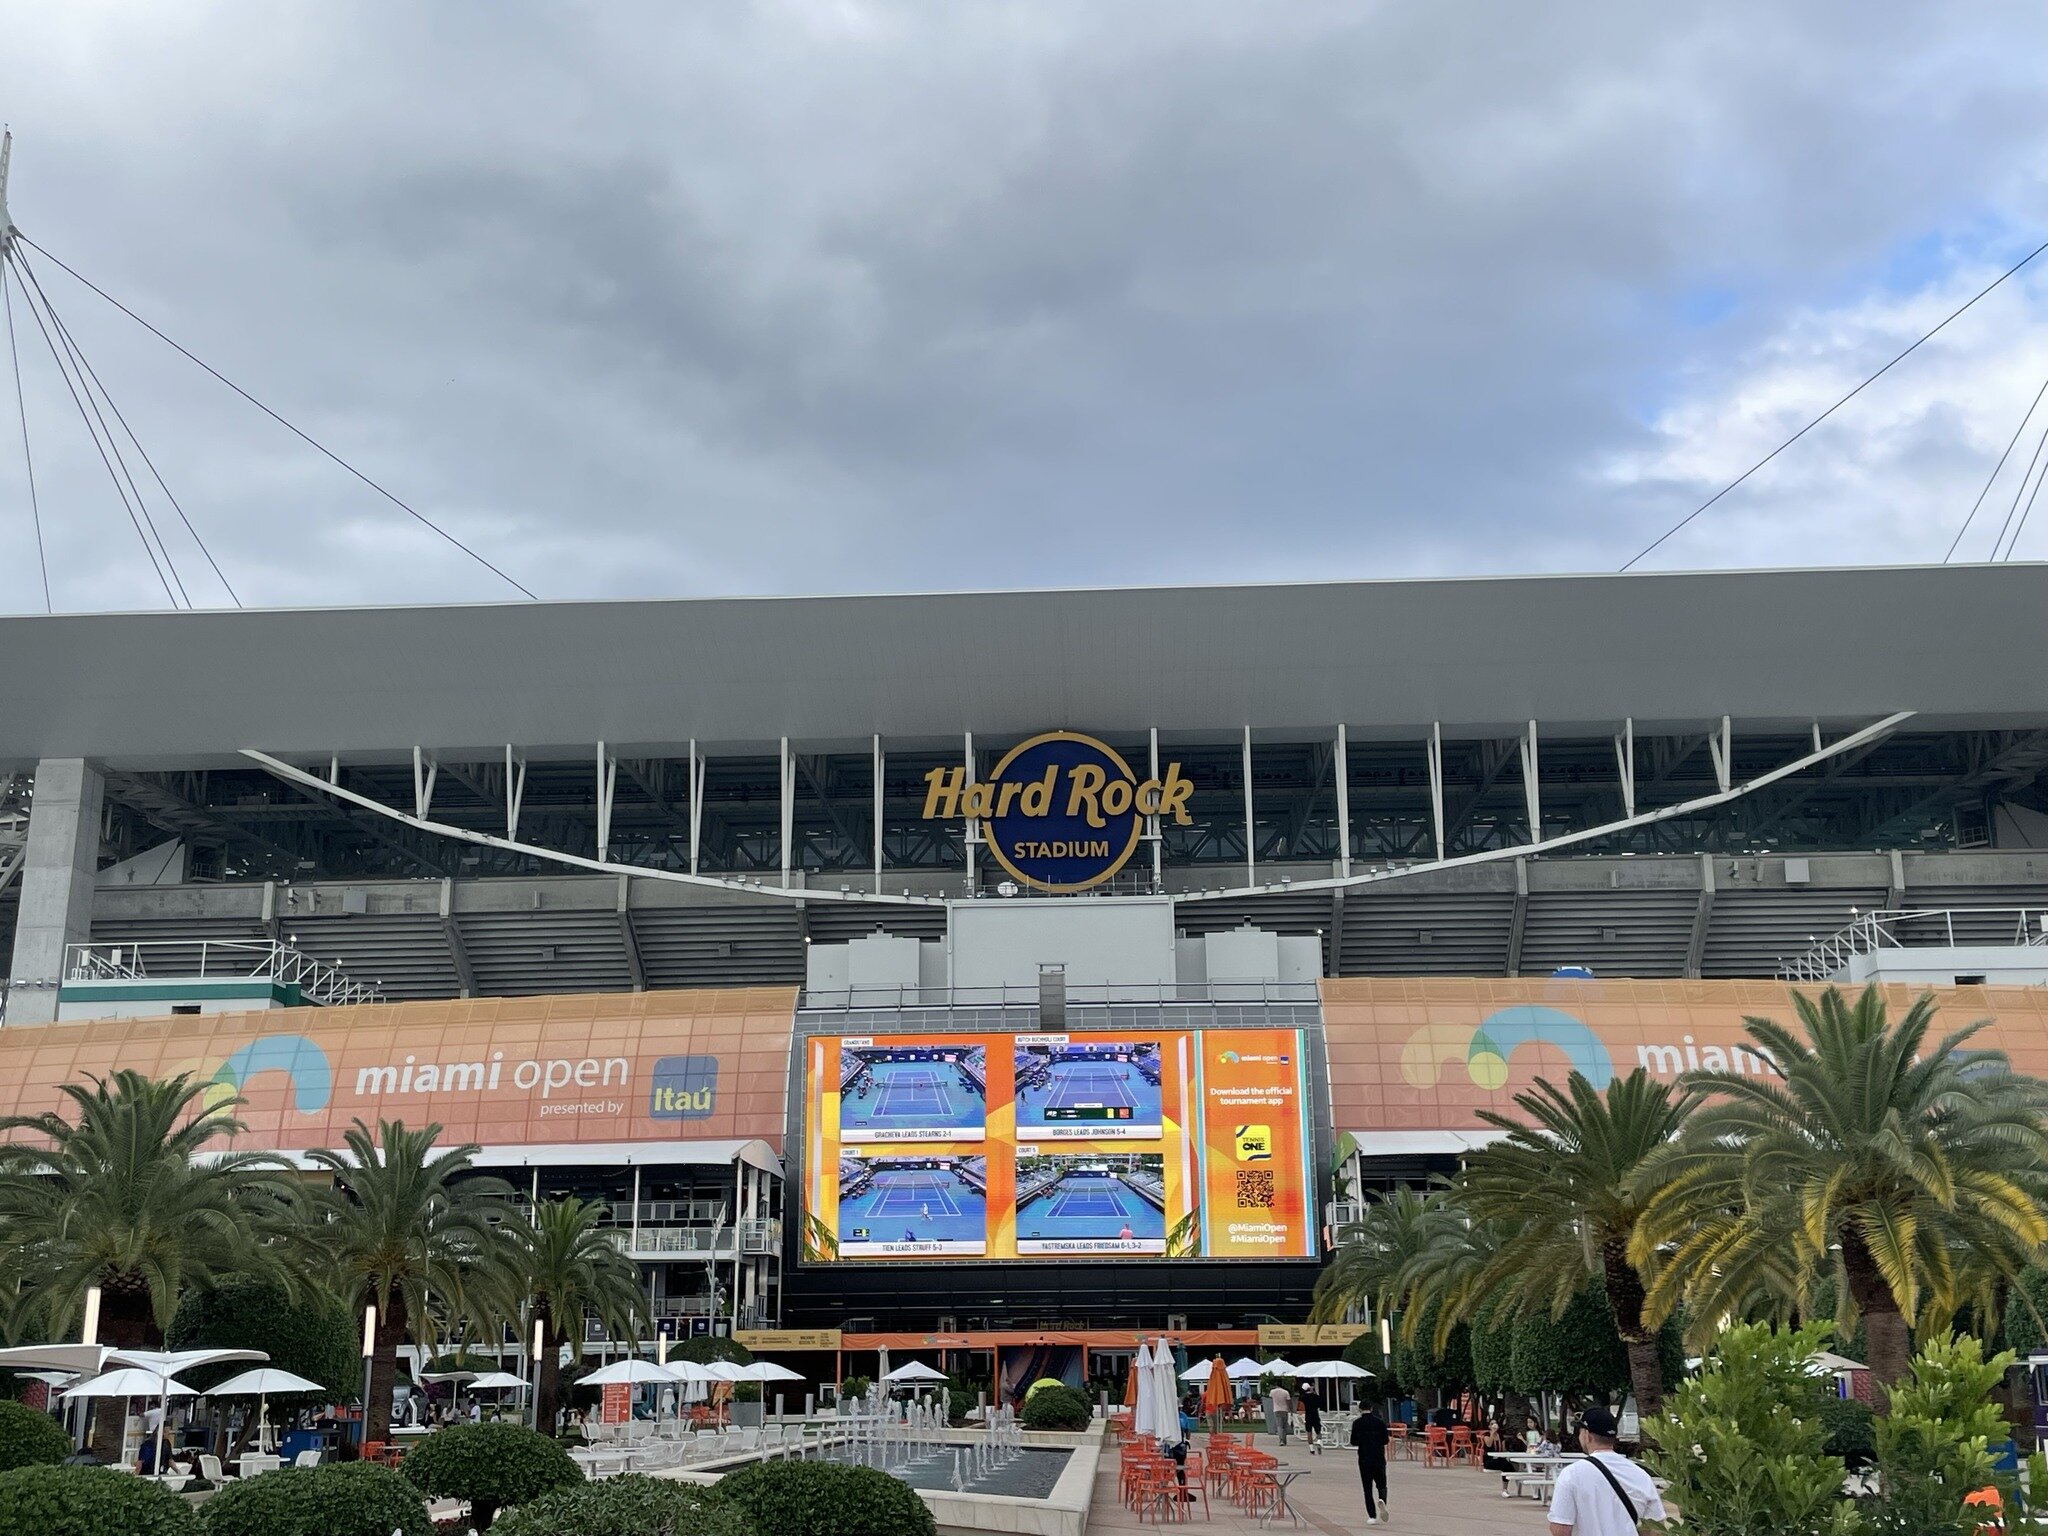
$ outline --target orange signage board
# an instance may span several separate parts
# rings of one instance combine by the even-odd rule
[[[1334,1126],[1339,1131],[1484,1130],[1476,1110],[1517,1115],[1512,1099],[1541,1076],[1559,1082],[1576,1069],[1600,1086],[1639,1067],[1666,1082],[1693,1068],[1763,1071],[1741,1027],[1744,1016],[1765,1017],[1797,1028],[1787,984],[1766,981],[1344,978],[1321,982]],[[1895,1018],[1930,989],[1940,1009],[1936,1029],[1945,1032],[1985,1018],[1993,1021],[1971,1043],[2006,1051],[2016,1069],[2048,1077],[2048,988],[1933,988],[1899,985],[1884,989]]]
[[[607,1425],[624,1424],[630,1420],[632,1388],[622,1383],[603,1385],[600,1406],[600,1422]]]
[[[752,988],[425,1002],[16,1026],[0,1031],[0,1115],[28,1115],[63,1109],[60,1086],[123,1067],[158,1078],[188,1072],[243,1097],[244,1146],[292,1152],[337,1145],[353,1120],[441,1124],[444,1142],[473,1141],[487,1146],[760,1139],[780,1148],[796,994],[792,988]]]

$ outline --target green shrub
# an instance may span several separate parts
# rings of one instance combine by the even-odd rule
[[[808,1461],[763,1462],[723,1478],[716,1486],[719,1496],[735,1505],[750,1519],[759,1536],[934,1536],[935,1526],[930,1510],[909,1486],[875,1469]]]
[[[226,1485],[200,1507],[200,1524],[206,1536],[393,1536],[429,1536],[432,1528],[423,1498],[415,1487],[397,1473],[372,1463],[352,1462],[303,1469],[287,1468]]]
[[[1888,1416],[1875,1423],[1875,1450],[1881,1493],[1858,1500],[1869,1536],[1972,1536],[1979,1528],[1978,1515],[1962,1506],[1963,1495],[1995,1483],[1988,1445],[2010,1437],[2001,1409],[1989,1398],[2014,1358],[2006,1352],[1986,1360],[1981,1340],[1967,1337],[1931,1339],[1913,1359],[1906,1377],[1890,1386]]]
[[[0,1471],[33,1465],[62,1463],[72,1454],[72,1441],[68,1433],[49,1415],[13,1401],[0,1401]]]
[[[629,1475],[551,1492],[504,1515],[494,1527],[495,1536],[647,1536],[754,1536],[754,1528],[746,1515],[710,1490],[644,1476]]]
[[[850,1401],[864,1397],[873,1386],[872,1378],[859,1375],[845,1377],[839,1386],[839,1398],[843,1401]]]
[[[0,1473],[0,1536],[198,1536],[201,1527],[191,1507],[160,1484],[123,1472],[96,1466],[38,1465]]]
[[[1822,1326],[1780,1331],[1762,1323],[1728,1328],[1702,1372],[1667,1396],[1665,1416],[1646,1425],[1644,1462],[1653,1473],[1670,1480],[1666,1500],[1683,1511],[1687,1536],[1846,1536],[1861,1529],[1856,1508],[1838,1497],[1845,1473],[1842,1460],[1825,1452],[1825,1429],[1814,1410],[1815,1392],[1807,1361],[1828,1342],[1832,1329]]]
[[[1020,1415],[1024,1427],[1035,1430],[1073,1430],[1086,1428],[1091,1418],[1090,1403],[1081,1393],[1067,1386],[1055,1384],[1041,1387],[1027,1396]]]
[[[584,1481],[583,1473],[558,1441],[512,1422],[453,1426],[431,1433],[406,1450],[400,1469],[407,1480],[429,1496],[468,1500],[478,1529],[487,1528],[500,1506],[523,1504],[559,1488],[576,1486]]]
[[[1840,1397],[1830,1391],[1820,1394],[1815,1413],[1825,1432],[1824,1449],[1828,1455],[1841,1457],[1853,1471],[1868,1465],[1875,1449],[1875,1415],[1869,1407],[1860,1401]]]

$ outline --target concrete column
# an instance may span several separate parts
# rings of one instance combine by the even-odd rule
[[[8,1024],[50,1022],[57,1016],[57,983],[62,977],[66,944],[86,942],[90,937],[104,794],[104,776],[82,759],[55,759],[38,763],[29,824],[6,1017]]]

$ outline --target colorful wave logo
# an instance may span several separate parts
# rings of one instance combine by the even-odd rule
[[[1402,1076],[1412,1087],[1436,1087],[1445,1062],[1463,1061],[1472,1084],[1490,1090],[1500,1090],[1508,1080],[1510,1061],[1519,1049],[1537,1043],[1563,1054],[1571,1069],[1585,1077],[1596,1090],[1604,1090],[1614,1077],[1611,1057],[1604,1043],[1582,1021],[1556,1008],[1527,1004],[1508,1007],[1486,1017],[1475,1029],[1465,1025],[1430,1024],[1417,1031],[1404,1046],[1401,1063]]]
[[[306,1036],[279,1034],[262,1036],[229,1056],[213,1074],[213,1082],[231,1092],[241,1092],[252,1077],[268,1072],[283,1072],[291,1082],[294,1108],[301,1115],[315,1114],[327,1107],[332,1095],[332,1070],[324,1049]]]

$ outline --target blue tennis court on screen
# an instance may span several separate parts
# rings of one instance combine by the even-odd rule
[[[1162,1125],[1160,1044],[1155,1040],[1069,1038],[1023,1044],[1015,1051],[1015,1110],[1019,1139],[1157,1139]]]
[[[1157,1153],[1089,1154],[1021,1154],[1017,1166],[1017,1237],[1019,1254],[1099,1252],[1163,1253],[1166,1222],[1163,1155]]]
[[[864,1042],[842,1044],[839,1123],[842,1143],[898,1140],[982,1140],[986,1125],[986,1051],[980,1044],[895,1044]]]
[[[841,1159],[837,1230],[840,1257],[868,1257],[981,1254],[987,1250],[986,1160],[978,1156],[847,1157]]]

